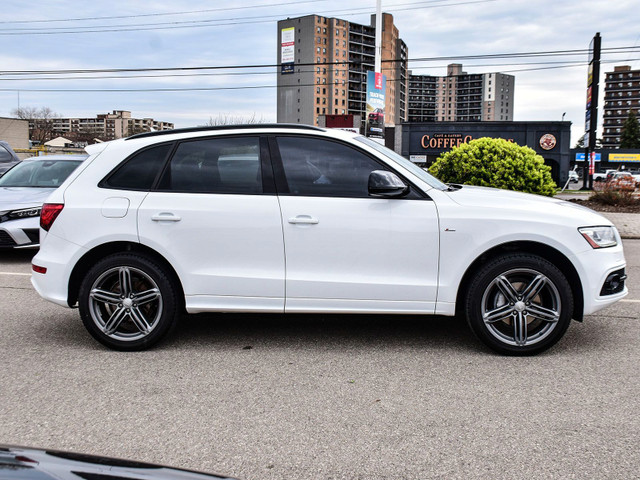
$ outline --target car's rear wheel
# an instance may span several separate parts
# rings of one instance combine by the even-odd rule
[[[565,333],[569,325],[573,311],[573,295],[567,279],[559,269],[543,258],[527,254],[508,254],[500,257],[487,264],[476,274],[469,287],[466,302],[466,313],[468,322],[473,332],[489,347],[503,354],[514,355],[531,355],[544,351],[556,343]]]
[[[84,325],[93,337],[101,343],[116,350],[141,350],[151,347],[163,338],[174,326],[179,315],[177,291],[172,282],[170,274],[150,258],[140,254],[123,253],[111,255],[98,262],[86,275],[82,283],[79,294],[79,309]]]

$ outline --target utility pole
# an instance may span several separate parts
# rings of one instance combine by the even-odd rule
[[[381,74],[382,39],[382,21],[381,4],[381,0],[376,0],[376,14],[375,37],[375,72],[377,75]]]
[[[589,50],[589,60],[587,90],[587,98],[585,118],[585,160],[583,172],[583,185],[582,189],[587,189],[591,190],[593,187],[593,176],[595,169],[595,153],[596,139],[598,98],[600,65],[601,39],[599,31],[592,40]]]

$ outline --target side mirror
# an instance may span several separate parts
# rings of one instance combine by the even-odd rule
[[[397,175],[392,172],[379,170],[375,170],[370,173],[368,181],[368,189],[369,195],[375,197],[394,198],[406,196],[410,192],[410,187],[403,182]]]

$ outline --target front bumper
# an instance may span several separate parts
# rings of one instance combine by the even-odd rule
[[[627,269],[621,241],[618,237],[618,245],[614,247],[597,249],[590,249],[582,252],[575,257],[575,264],[582,281],[584,300],[584,315],[592,314],[620,300],[628,294],[628,289],[625,280],[623,287],[612,289],[605,288],[611,281],[611,275]]]
[[[39,217],[29,217],[25,218],[6,221],[0,223],[0,248],[34,248],[39,246]]]

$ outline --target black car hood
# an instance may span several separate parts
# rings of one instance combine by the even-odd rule
[[[61,451],[0,445],[0,480],[76,480],[80,479],[91,480],[216,480],[224,479],[233,480],[227,477],[139,462],[92,455],[87,455]]]

